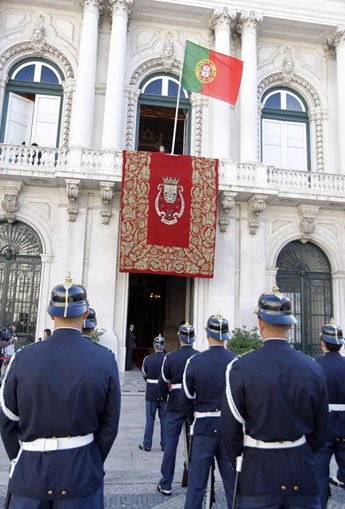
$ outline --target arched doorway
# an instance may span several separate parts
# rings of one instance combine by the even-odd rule
[[[304,243],[297,241],[292,241],[284,247],[277,258],[277,284],[281,292],[287,294],[292,302],[294,314],[298,322],[291,330],[290,340],[294,347],[313,357],[321,354],[319,337],[322,325],[333,317],[332,286],[331,268],[328,259],[322,250],[312,242]]]
[[[192,324],[192,296],[193,278],[148,274],[129,274],[129,289],[128,302],[127,325],[131,323],[135,325],[134,333],[137,340],[137,348],[133,354],[134,361],[140,368],[144,356],[148,354],[152,347],[153,338],[160,333],[166,340],[166,351],[171,351],[178,347],[177,335],[178,327],[182,321],[187,320]]]
[[[0,226],[0,323],[2,327],[15,324],[20,344],[34,341],[35,337],[41,275],[41,260],[42,246],[38,234],[29,226],[19,222],[10,223],[3,221]]]

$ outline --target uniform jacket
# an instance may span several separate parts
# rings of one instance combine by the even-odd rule
[[[318,364],[320,364],[324,371],[328,393],[328,400],[329,404],[345,404],[345,358],[338,352],[326,352],[324,355],[315,359]],[[329,411],[327,440],[333,440],[337,438],[345,438],[345,411]]]
[[[222,407],[221,430],[227,453],[233,465],[243,449],[243,425],[247,434],[253,438],[268,442],[293,441],[305,435],[308,442],[298,447],[286,449],[261,449],[250,447],[244,447],[242,470],[239,479],[239,491],[240,495],[273,494],[308,494],[317,493],[318,489],[313,466],[313,456],[322,446],[326,437],[328,414],[328,405],[326,383],[321,367],[316,362],[305,355],[292,349],[286,340],[274,339],[264,340],[262,348],[243,356],[228,366],[226,380],[226,399]]]
[[[147,356],[144,358],[142,366],[142,372],[144,380],[147,381],[147,379],[152,380],[156,380],[158,381],[161,370],[162,365],[164,358],[164,352],[158,352]],[[158,383],[147,383],[146,388],[146,395],[145,397],[146,401],[155,401],[163,399],[158,387]]]
[[[236,357],[233,353],[225,349],[223,343],[218,346],[212,346],[207,350],[188,359],[185,369],[183,379],[183,389],[180,394],[180,399],[181,405],[189,421],[192,422],[194,418],[194,412],[211,412],[221,410],[221,405],[225,387],[225,373],[227,365]],[[208,417],[194,420],[193,431],[193,435],[203,434],[213,436],[219,432],[219,417]]]
[[[182,381],[185,365],[189,357],[199,352],[191,345],[180,346],[180,349],[171,352],[166,355],[164,359],[158,384],[160,392],[164,400],[168,399],[166,412],[182,412],[182,408],[179,399],[180,389],[170,389],[171,384],[182,384]]]
[[[17,495],[39,499],[70,498],[85,496],[92,493],[101,486],[104,473],[103,464],[117,434],[120,411],[120,386],[117,366],[114,355],[111,351],[84,338],[76,328],[58,328],[47,340],[35,343],[16,352],[8,368],[1,390],[1,434],[6,451],[11,460],[17,456],[19,449],[19,441],[29,442],[39,438],[78,436],[94,433],[95,440],[91,444],[74,449],[45,452],[22,451],[9,485],[10,491]]]

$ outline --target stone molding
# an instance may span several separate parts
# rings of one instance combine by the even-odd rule
[[[259,221],[258,219],[260,214],[265,210],[266,206],[266,200],[268,197],[268,195],[258,194],[254,194],[248,203],[249,213],[249,218],[248,222],[249,226],[249,231],[251,235],[255,235],[259,226]]]
[[[318,206],[309,205],[303,204],[297,205],[297,211],[300,218],[299,228],[301,233],[301,242],[306,243],[314,232],[316,227],[315,222],[315,218],[319,211],[320,207]]]
[[[6,215],[6,218],[9,223],[13,223],[17,217],[15,217],[19,206],[18,198],[22,191],[24,186],[23,182],[17,181],[11,182],[4,182],[1,187],[1,188],[4,193],[4,197],[2,203],[2,207]]]
[[[235,198],[238,194],[235,192],[223,191],[220,195],[218,200],[219,206],[219,215],[218,220],[219,230],[223,233],[225,233],[230,222],[230,211],[234,208],[235,204]]]
[[[69,203],[69,206],[67,210],[70,222],[75,222],[78,212],[78,198],[81,180],[77,179],[65,179],[66,185],[66,191]]]
[[[101,195],[102,206],[101,213],[102,219],[102,223],[106,225],[109,224],[112,213],[111,210],[111,203],[113,196],[115,187],[115,183],[103,182],[101,181],[99,184]]]

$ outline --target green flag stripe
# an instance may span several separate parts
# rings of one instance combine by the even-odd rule
[[[200,60],[209,58],[209,51],[208,49],[195,44],[187,40],[186,46],[184,62],[181,83],[181,87],[186,90],[195,92],[199,93],[202,89],[203,83],[198,80],[195,74],[195,70],[196,66]]]

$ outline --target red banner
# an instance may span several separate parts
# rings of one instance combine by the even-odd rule
[[[123,173],[121,205],[120,272],[165,274],[189,277],[213,277],[216,225],[218,182],[218,160],[196,157],[168,155],[163,153],[137,152],[123,152]]]

